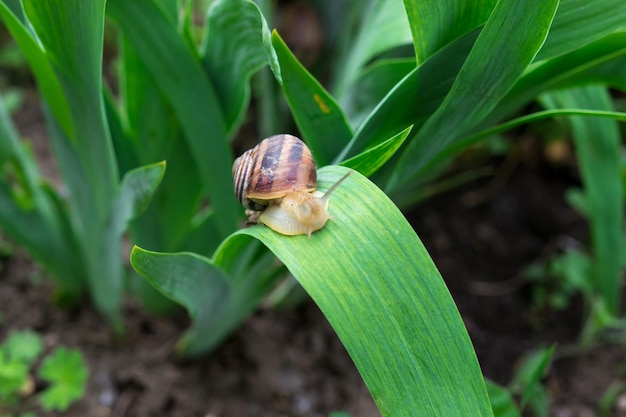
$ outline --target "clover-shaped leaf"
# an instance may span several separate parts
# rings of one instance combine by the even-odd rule
[[[5,343],[6,350],[11,359],[27,363],[31,362],[39,356],[43,348],[43,343],[40,335],[29,330],[17,331],[11,333]]]
[[[39,376],[51,384],[40,396],[42,407],[47,411],[51,410],[64,411],[69,407],[72,402],[82,397],[84,390],[88,372],[83,356],[79,350],[60,347],[44,360],[39,370]]]

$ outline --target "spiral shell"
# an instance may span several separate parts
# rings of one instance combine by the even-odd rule
[[[317,186],[317,175],[315,163],[310,150],[300,138],[287,134],[281,134],[267,138],[235,160],[233,167],[233,174],[236,198],[247,208],[258,211],[262,210],[275,200],[282,198],[288,193],[294,191],[314,191]]]

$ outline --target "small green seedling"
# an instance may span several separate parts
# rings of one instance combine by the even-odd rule
[[[80,399],[83,395],[88,373],[84,358],[79,350],[57,347],[41,361],[41,364],[35,372],[36,361],[40,358],[43,350],[43,343],[40,335],[34,332],[26,330],[12,332],[5,342],[0,346],[0,410],[19,410],[21,401],[35,393],[35,373],[44,381],[50,385],[39,394],[38,401],[42,408],[47,411],[65,411],[75,401]],[[36,416],[31,412],[22,412],[19,417]]]

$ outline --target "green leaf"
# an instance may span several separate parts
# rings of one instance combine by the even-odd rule
[[[68,105],[63,91],[50,62],[47,58],[44,50],[26,26],[24,13],[21,5],[21,1],[17,2],[0,1],[0,15],[11,35],[18,45],[28,61],[29,65],[38,84],[40,91],[47,102],[62,128],[68,136],[72,137],[74,129]]]
[[[336,78],[332,89],[333,95],[341,100],[352,84],[360,75],[365,65],[378,55],[399,46],[411,44],[411,31],[403,5],[401,0],[388,0],[386,1],[371,1],[363,9],[363,20],[360,24],[358,33],[346,50],[346,54],[339,59],[335,69]]]
[[[271,36],[272,46],[278,59],[280,67],[280,80],[286,97],[302,136],[311,150],[318,165],[323,166],[329,164],[349,141],[352,136],[352,131],[343,112],[334,99],[320,84],[298,61],[275,30]]]
[[[552,59],[534,66],[521,77],[480,127],[489,125],[506,117],[536,98],[540,94],[549,90],[560,89],[592,83],[611,85],[621,89],[626,89],[626,32],[613,34],[567,54]]]
[[[80,204],[79,214],[86,230],[88,224],[102,222],[108,214],[110,200],[117,185],[117,168],[109,133],[104,116],[104,104],[102,94],[102,60],[105,0],[97,0],[86,2],[79,0],[54,0],[43,2],[36,0],[24,0],[25,11],[45,49],[47,57],[53,66],[65,93],[74,125],[74,135],[67,136],[74,146],[79,157],[85,181],[93,191],[86,196],[72,190],[73,196]]]
[[[259,257],[258,245],[248,245],[241,241],[239,246],[231,247],[230,259],[215,258],[215,265],[208,259],[192,253],[167,254],[151,252],[135,247],[131,254],[131,262],[136,271],[163,294],[186,308],[192,320],[192,326],[178,343],[177,350],[180,354],[187,356],[196,356],[214,348],[250,314],[274,283],[276,278],[275,269],[266,272],[267,268],[274,262],[274,258],[265,253]],[[231,262],[236,259],[236,264]]]
[[[250,77],[268,62],[263,41],[263,30],[266,25],[258,8],[251,0],[220,0],[212,3],[208,11],[205,25],[206,29],[204,36],[201,55],[204,67],[211,81],[223,110],[229,136],[233,135],[243,118],[250,98]]]
[[[49,382],[52,385],[40,394],[41,403],[44,410],[49,411],[53,410],[63,412],[75,401],[83,397],[88,375],[88,370],[81,352],[76,349],[68,349],[61,347],[57,347],[49,356],[45,358],[40,367],[38,373],[41,378]]]
[[[414,124],[414,132],[419,130],[425,122],[439,107],[452,86],[455,79],[474,43],[480,31],[476,30],[452,43],[434,55],[407,75],[396,85],[370,114],[357,131],[348,145],[334,161],[338,163],[347,158],[355,156],[364,150],[380,143],[410,125]]]
[[[182,134],[180,125],[166,97],[162,94],[145,64],[141,60],[132,45],[122,35],[120,42],[122,53],[120,77],[121,81],[120,94],[123,98],[119,110],[126,113],[127,126],[126,133],[117,147],[119,159],[125,150],[131,154],[135,154],[138,162],[127,166],[127,170],[142,164],[163,160],[168,160],[168,171],[157,190],[152,203],[145,214],[132,223],[132,232],[135,243],[155,250],[172,251],[184,249],[197,250],[196,246],[180,246],[180,242],[186,239],[188,234],[192,232],[192,220],[204,195],[203,184],[199,170],[194,161],[194,156]],[[213,253],[220,240],[220,233],[215,226],[211,231],[214,235],[205,236],[207,240],[218,241],[207,254]]]
[[[549,407],[549,395],[546,389],[541,386],[540,383],[549,365],[557,345],[553,345],[549,348],[545,349],[541,349],[533,354],[525,360],[523,365],[517,372],[514,380],[511,385],[514,389],[518,388],[522,396],[520,405],[523,409],[528,403],[533,409],[536,415],[541,416],[547,416]]]
[[[413,229],[395,206],[374,184],[358,173],[353,173],[337,190],[330,202],[331,221],[309,239],[305,236],[286,237],[260,225],[238,231],[223,242],[211,260],[188,254],[171,255],[151,253],[135,247],[131,256],[133,267],[153,281],[166,279],[197,293],[197,280],[204,274],[194,272],[204,268],[207,280],[218,265],[222,271],[241,270],[238,274],[231,272],[225,275],[233,287],[242,284],[247,266],[238,257],[251,243],[252,238],[258,239],[280,258],[322,310],[349,352],[384,416],[414,416],[417,409],[423,415],[454,415],[491,416],[491,410],[477,360],[463,322],[439,273]],[[318,185],[320,190],[326,190],[349,170],[341,167],[325,167],[319,170]],[[164,258],[182,255],[182,260],[164,263]],[[143,265],[153,265],[148,272]]]
[[[24,362],[13,360],[5,349],[0,349],[0,404],[2,404],[2,400],[9,400],[16,395],[28,380],[29,374],[29,369],[30,365]]]
[[[355,170],[368,177],[372,175],[392,157],[404,142],[413,127],[411,126],[389,139],[358,155],[343,162],[341,165]]]
[[[586,45],[620,29],[626,29],[626,2],[619,0],[561,0],[549,33],[545,43],[534,60],[538,61],[569,52]]]
[[[397,191],[413,181],[421,166],[442,149],[454,142],[489,114],[527,68],[545,40],[558,4],[558,0],[532,0],[527,2],[500,1],[484,26],[445,100],[420,130],[416,137],[409,142],[399,161],[395,171],[387,186],[390,191]]]
[[[494,417],[520,417],[521,414],[515,403],[509,390],[496,384],[492,381],[486,380],[486,385],[493,411]]]
[[[493,9],[497,1],[493,0],[468,1],[462,0],[451,0],[427,2],[412,0],[403,0],[406,10],[413,37],[417,61],[419,64],[455,39],[475,29],[486,21]]]
[[[37,358],[43,349],[43,343],[41,337],[36,332],[26,330],[22,331],[12,331],[4,344],[10,358],[28,363]]]
[[[77,248],[69,242],[75,242],[73,232],[66,227],[65,205],[58,204],[58,195],[41,179],[33,156],[25,143],[21,143],[7,113],[2,100],[0,99],[0,168],[0,223],[4,231],[27,249],[32,256],[48,270],[59,286],[59,291],[78,296],[83,286],[82,275],[76,273],[79,259],[70,255]]]
[[[415,69],[415,60],[411,58],[403,59],[391,59],[379,60],[368,67],[354,83],[344,96],[341,104],[350,121],[353,126],[358,126],[362,124],[365,119],[393,88],[397,84],[408,74]]]
[[[622,250],[622,228],[624,224],[624,197],[620,174],[620,163],[619,156],[621,139],[618,124],[613,120],[602,118],[592,118],[572,116],[567,118],[571,125],[573,138],[582,175],[583,183],[588,205],[593,251],[593,282],[596,290],[602,298],[611,314],[617,315],[620,302],[620,292],[621,272],[620,261]],[[567,107],[582,107],[601,110],[613,110],[611,98],[605,88],[597,86],[589,86],[552,93],[549,97],[544,97],[544,102],[552,106]]]
[[[141,167],[132,170],[127,173],[123,179],[120,190],[115,203],[112,218],[115,223],[120,225],[116,232],[122,234],[126,227],[126,223],[145,211],[150,202],[152,196],[162,179],[165,172],[165,161]]]
[[[228,145],[226,123],[216,94],[205,74],[196,51],[191,50],[177,31],[176,25],[153,0],[137,0],[130,2],[123,0],[109,0],[107,6],[107,11],[130,41],[143,62],[150,71],[161,91],[167,96],[179,119],[201,177],[204,186],[208,191],[211,205],[220,221],[217,225],[223,237],[234,231],[238,222],[238,204],[232,192],[232,184],[231,169],[233,158]]]

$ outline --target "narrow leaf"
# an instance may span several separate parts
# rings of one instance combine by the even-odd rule
[[[616,31],[626,29],[626,3],[622,0],[561,0],[548,36],[545,43],[535,59],[538,61],[573,51]]]
[[[124,0],[109,0],[107,10],[134,46],[137,52],[164,94],[168,97],[180,121],[205,187],[208,191],[211,205],[220,219],[218,227],[223,237],[235,229],[238,219],[237,213],[238,203],[232,193],[231,167],[233,158],[228,145],[226,124],[216,94],[204,73],[196,52],[191,50],[177,31],[176,25],[153,0],[137,0],[129,2]]]
[[[20,0],[13,6],[19,6],[19,17],[13,8],[8,8],[5,1],[0,1],[0,16],[17,44],[26,58],[36,80],[41,93],[49,105],[62,128],[69,137],[73,137],[73,125],[68,105],[63,91],[50,62],[47,58],[44,51],[37,40],[25,25],[25,19]]]
[[[336,68],[336,78],[332,89],[333,95],[341,100],[352,84],[359,76],[364,67],[371,59],[384,52],[402,45],[411,45],[411,31],[405,11],[401,0],[387,0],[385,1],[371,1],[364,9],[364,19],[360,22],[358,34],[347,49],[345,55],[338,62]]]
[[[624,198],[620,174],[619,148],[621,139],[617,123],[613,120],[601,118],[583,118],[579,116],[569,116],[572,129],[572,134],[576,149],[577,160],[579,160],[588,207],[593,250],[593,276],[596,290],[601,296],[611,314],[617,315],[620,302],[621,269],[620,260],[622,252],[622,230],[624,223]],[[594,86],[590,86],[551,93],[552,99],[561,107],[586,107],[591,109],[612,110],[611,97],[605,88]]]
[[[510,391],[505,388],[498,385],[488,380],[487,379],[486,384],[493,412],[494,417],[520,417],[521,414],[512,396]]]
[[[449,43],[459,37],[473,30],[486,22],[497,1],[493,0],[468,1],[462,0],[451,0],[427,2],[412,0],[403,0],[406,10],[413,38],[416,58],[419,64]]]
[[[300,131],[311,150],[318,164],[323,166],[331,162],[352,137],[352,131],[343,112],[334,99],[319,83],[298,61],[276,31],[271,36],[273,49],[278,59],[283,90]]]
[[[422,166],[440,150],[456,140],[489,114],[527,68],[544,42],[558,4],[558,0],[532,0],[524,2],[502,1],[498,3],[478,38],[445,100],[406,148],[387,187],[394,191],[411,182]]]
[[[479,32],[476,30],[454,42],[434,55],[403,78],[387,95],[371,113],[359,128],[350,142],[334,161],[338,163],[347,158],[355,156],[364,150],[380,143],[410,125],[414,125],[414,131],[418,131],[429,117],[440,105],[453,84],[455,79],[474,43]]]
[[[201,54],[204,67],[211,81],[222,108],[229,136],[232,136],[245,114],[250,95],[250,77],[268,62],[263,42],[263,18],[258,8],[251,0],[220,0],[212,3],[208,11],[206,21],[206,27]]]
[[[108,214],[110,201],[117,185],[117,168],[109,133],[104,116],[104,106],[102,94],[102,60],[105,0],[97,0],[86,2],[79,0],[54,0],[43,2],[36,0],[24,0],[25,11],[45,49],[47,57],[53,65],[65,94],[70,110],[74,126],[74,136],[68,136],[78,155],[86,182],[93,192],[83,197],[73,192],[73,196],[80,205],[79,214],[86,230],[88,222],[102,222]]]
[[[341,165],[355,170],[363,175],[368,177],[375,173],[380,168],[392,157],[404,142],[413,127],[411,126],[389,139],[358,155],[343,162]]]
[[[564,55],[549,60],[532,68],[519,79],[481,126],[489,125],[506,117],[544,92],[555,89],[560,89],[592,83],[607,84],[626,90],[626,32],[610,35],[579,49]]]
[[[364,70],[360,77],[355,81],[342,100],[341,105],[348,117],[352,126],[359,126],[373,110],[398,83],[408,74],[415,69],[415,60],[411,58],[393,59],[379,60],[374,63]]]

